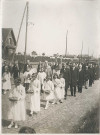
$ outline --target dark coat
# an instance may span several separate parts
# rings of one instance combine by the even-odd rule
[[[65,80],[65,88],[68,89],[71,79],[70,73],[70,69],[69,68],[63,69],[63,67],[60,71],[60,73],[62,73]]]
[[[78,71],[78,85],[81,86],[84,84],[84,71],[82,70],[80,71]]]
[[[87,70],[89,69],[85,70],[84,75],[84,81],[88,81],[89,77],[89,70]]]
[[[77,68],[74,69],[74,71],[71,67],[70,72],[71,76],[71,80],[70,84],[72,87],[77,85],[78,75]]]
[[[23,74],[26,70],[27,72],[27,67],[29,67],[30,69],[31,65],[27,64],[26,65],[25,63],[24,68]]]
[[[15,79],[19,77],[19,71],[20,73],[19,69],[15,64],[12,69],[12,73],[14,78]]]
[[[92,80],[93,80],[93,68],[89,68],[89,79]]]

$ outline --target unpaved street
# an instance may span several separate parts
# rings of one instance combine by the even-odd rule
[[[92,111],[92,110],[95,106],[98,101],[99,103],[99,96],[100,84],[100,80],[96,81],[95,80],[95,84],[93,84],[93,86],[86,89],[83,88],[83,92],[82,93],[78,93],[77,91],[76,97],[71,97],[70,94],[70,90],[68,91],[68,95],[67,100],[63,100],[65,101],[61,104],[54,105],[50,104],[50,108],[49,106],[48,110],[44,110],[45,102],[41,96],[41,112],[36,115],[35,113],[33,117],[31,117],[28,115],[29,111],[29,105],[28,96],[27,94],[26,100],[27,106],[26,104],[27,112],[27,118],[25,122],[21,122],[19,123],[20,127],[25,126],[29,126],[34,128],[37,134],[38,133],[72,133],[72,131],[73,127],[79,123],[80,119],[82,119],[88,111]],[[9,105],[8,104],[8,97],[7,99],[8,94],[2,96],[2,120],[3,118],[2,126],[3,124],[2,132],[5,133],[18,133],[19,129],[14,129],[14,126],[11,130],[7,129],[7,124],[8,126],[9,122],[7,119],[7,113]]]

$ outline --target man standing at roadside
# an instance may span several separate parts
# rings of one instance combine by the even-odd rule
[[[62,68],[60,72],[61,73],[63,74],[63,78],[65,79],[65,97],[64,95],[65,99],[64,97],[65,101],[67,97],[67,91],[69,87],[70,81],[70,71],[68,63],[66,65],[64,64],[63,63]]]
[[[76,94],[76,89],[78,78],[78,74],[77,70],[75,66],[75,62],[74,64],[73,62],[72,67],[70,67],[71,80],[70,85],[71,92],[71,96],[73,96],[73,93],[75,98]]]

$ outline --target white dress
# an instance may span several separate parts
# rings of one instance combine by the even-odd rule
[[[60,78],[61,84],[61,97],[63,100],[65,93],[65,79],[64,78]]]
[[[44,72],[39,72],[37,76],[37,78],[40,82],[40,84],[43,84],[44,80],[46,77],[46,73]]]
[[[30,73],[31,76],[33,73],[37,73],[37,69],[36,68],[33,68],[29,71]]]
[[[61,84],[60,79],[53,79],[54,89],[54,91],[56,99],[59,99],[60,101],[61,97]]]
[[[53,69],[53,74],[57,73],[58,77],[60,73],[60,70],[57,70]]]
[[[11,79],[10,73],[5,72],[4,71],[3,76],[2,89],[6,90],[9,89],[10,91],[11,87],[11,82],[10,77]],[[5,81],[4,82],[4,80],[5,80]]]
[[[15,87],[11,93],[10,93],[9,97],[19,97],[17,98],[21,100],[16,101],[12,102],[14,101],[9,101],[10,103],[9,108],[10,106],[8,113],[8,119],[11,119],[15,121],[24,121],[26,117],[26,113],[25,102],[25,96],[26,96],[25,92],[25,88],[20,84],[19,86]]]
[[[33,113],[33,111],[36,112],[40,111],[40,81],[37,79],[34,80],[34,81],[30,83],[30,88],[29,89],[35,92],[31,94],[30,95],[30,109]]]
[[[29,78],[30,74],[30,72],[25,71],[25,73],[23,75],[24,79],[24,83],[30,83],[30,78],[29,80],[30,76]]]
[[[43,90],[46,91],[46,90],[51,91],[49,92],[51,93],[46,95],[46,100],[53,100],[55,98],[54,93],[54,87],[53,82],[49,80],[49,81],[46,82],[46,80],[43,84]]]

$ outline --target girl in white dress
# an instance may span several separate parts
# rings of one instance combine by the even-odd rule
[[[46,79],[43,84],[43,91],[46,92],[47,92],[46,97],[46,104],[45,109],[47,109],[49,105],[49,101],[52,100],[56,99],[55,98],[54,93],[54,86],[52,81],[50,79],[52,78],[49,76],[47,76]],[[53,103],[54,103],[54,102],[53,101]]]
[[[2,80],[2,84],[3,94],[6,94],[6,91],[11,89],[11,82],[10,77],[11,79],[10,73],[8,69],[8,66],[5,66],[5,70],[3,74]]]
[[[31,76],[30,72],[30,68],[26,68],[28,69],[24,72],[23,76],[24,78],[24,83],[26,93],[29,88],[30,80]]]
[[[42,86],[44,82],[44,80],[46,77],[46,72],[45,74],[44,70],[42,66],[40,70],[38,73],[37,78],[40,82],[41,88],[41,94],[43,91],[42,90]]]
[[[26,117],[25,102],[25,98],[26,94],[25,93],[25,89],[21,84],[21,79],[19,78],[15,80],[15,87],[11,93],[10,92],[9,98],[11,99],[12,98],[16,98],[17,100],[16,101],[12,100],[10,100],[10,106],[8,114],[8,119],[11,119],[11,124],[7,127],[10,128],[14,125],[15,122],[15,128],[18,128],[17,122],[20,121],[24,121]]]
[[[54,91],[56,99],[56,103],[58,103],[58,100],[61,104],[62,103],[61,98],[61,82],[59,78],[58,80],[58,76],[56,72],[53,77]]]
[[[30,111],[31,109],[30,115],[32,116],[34,111],[36,113],[40,111],[40,82],[37,78],[37,73],[33,73],[35,74],[32,74],[32,79],[30,85],[30,87],[28,91],[31,92],[29,91],[34,92],[30,94]]]
[[[63,74],[60,74],[59,76],[61,84],[61,99],[64,99],[65,91],[65,79],[63,78]]]

